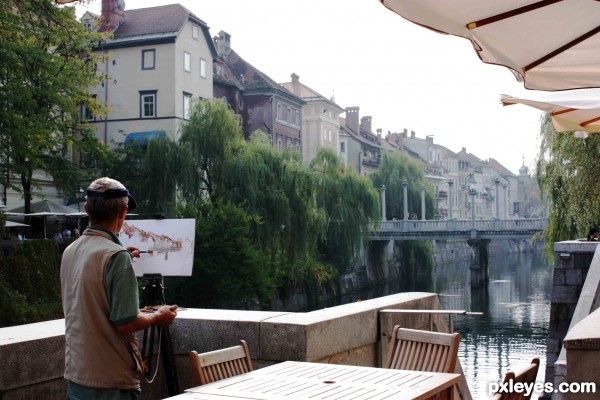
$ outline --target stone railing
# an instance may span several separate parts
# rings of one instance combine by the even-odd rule
[[[545,382],[553,382],[555,389],[561,384],[570,380],[572,369],[588,368],[587,364],[583,364],[575,358],[569,356],[567,342],[569,338],[580,334],[575,332],[581,332],[593,339],[598,334],[594,330],[582,331],[580,326],[600,305],[600,247],[597,242],[588,242],[583,239],[554,243],[555,259],[549,330],[547,345],[547,363],[545,378]],[[581,398],[574,393],[568,396],[560,391],[552,394],[545,394],[539,398],[546,400],[559,400]],[[594,371],[600,371],[600,359],[599,359]],[[569,358],[576,361],[574,365],[568,362]]]
[[[380,358],[379,311],[383,309],[440,309],[437,294],[427,293],[402,293],[370,300],[353,303],[306,313],[269,312],[202,309],[189,309],[180,311],[176,320],[170,329],[176,368],[180,390],[194,386],[189,370],[188,351],[193,350],[204,352],[234,345],[244,338],[248,343],[255,368],[287,360],[339,363],[370,366],[379,366]],[[64,365],[64,319],[0,329],[0,398],[6,400],[31,398],[38,400],[65,398],[66,384],[62,376]],[[169,397],[160,360],[157,376],[153,383],[142,382],[142,400],[159,399]],[[427,314],[404,315],[397,323],[406,327],[427,329],[429,322]]]
[[[597,310],[576,324],[568,333],[564,340],[564,347],[566,350],[567,372],[566,381],[571,389],[567,395],[567,399],[572,400],[597,400],[600,395],[600,329],[600,310]]]

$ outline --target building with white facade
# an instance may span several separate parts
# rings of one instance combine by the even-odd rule
[[[216,51],[206,23],[182,6],[177,4],[131,10],[124,9],[124,2],[117,0],[102,0],[102,14],[99,18],[88,12],[80,19],[87,28],[113,33],[111,37],[99,43],[95,50],[104,57],[103,62],[93,66],[102,79],[100,85],[90,90],[93,96],[109,108],[106,116],[99,117],[87,112],[87,117],[96,128],[98,138],[111,147],[121,143],[144,140],[157,136],[165,135],[173,139],[179,138],[181,122],[189,118],[194,102],[200,99],[213,97],[213,61],[216,56]]]

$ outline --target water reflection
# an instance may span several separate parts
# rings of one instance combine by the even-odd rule
[[[402,292],[418,291],[438,293],[442,307],[446,309],[461,309],[484,312],[484,316],[456,317],[455,328],[462,336],[459,357],[474,399],[488,399],[488,384],[501,382],[505,373],[510,370],[521,370],[535,357],[539,357],[541,362],[538,381],[543,382],[545,370],[546,338],[548,330],[552,281],[551,267],[538,252],[491,257],[489,261],[489,283],[487,287],[474,289],[470,287],[469,262],[460,262],[437,266],[434,273],[405,276],[398,282],[391,282],[331,301],[327,304],[320,304],[318,308],[325,307]],[[538,399],[536,394],[531,399]]]
[[[489,264],[489,283],[486,288],[470,288],[469,263],[454,263],[437,267],[433,280],[443,308],[448,309],[463,309],[483,312],[484,316],[456,317],[455,328],[462,336],[459,357],[469,384],[474,399],[488,399],[488,384],[492,382],[500,382],[507,370],[519,370],[524,367],[535,357],[539,357],[541,362],[538,380],[542,382],[545,369],[546,342],[548,330],[552,281],[552,276],[550,267],[540,254],[527,253],[491,258]]]

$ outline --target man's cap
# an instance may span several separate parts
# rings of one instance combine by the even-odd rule
[[[128,203],[128,212],[132,211],[136,208],[137,204],[135,200],[129,193],[127,189],[108,189],[104,191],[99,191],[93,190],[88,188],[86,192],[88,197],[98,197],[108,199],[127,197],[129,198]]]

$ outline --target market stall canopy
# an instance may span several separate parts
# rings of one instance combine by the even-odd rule
[[[47,230],[46,223],[48,217],[63,217],[69,214],[77,212],[78,210],[49,200],[42,200],[40,201],[31,203],[30,208],[30,213],[26,214],[22,214],[22,216],[29,217],[39,217],[43,219],[42,225],[43,227],[43,237],[47,238]],[[24,205],[7,211],[7,216],[10,213],[24,213]]]
[[[478,56],[485,63],[501,65],[510,69],[519,81],[524,82],[524,88],[551,91],[583,88],[600,87],[600,0],[546,0],[542,1],[508,0],[379,0],[383,5],[411,22],[438,32],[462,37],[471,41]]]
[[[67,206],[48,200],[42,200],[37,202],[32,202],[30,205],[30,213],[26,215],[33,216],[31,215],[38,213],[50,213],[53,215],[58,215],[72,213],[79,211],[74,208]],[[24,213],[25,206],[21,206],[6,211],[6,213]]]
[[[10,221],[6,221],[6,223],[5,227],[9,228],[10,227],[27,227],[30,225],[21,223]]]
[[[504,106],[515,104],[522,104],[539,109],[550,114],[554,128],[558,132],[572,132],[584,131],[590,133],[596,133],[600,132],[600,90],[588,90],[583,93],[577,92],[567,92],[548,97],[541,99],[527,99],[514,97],[506,95],[501,95],[501,101]]]
[[[157,130],[153,131],[135,132],[128,133],[123,144],[127,145],[134,145],[142,147],[146,145],[149,140],[162,137],[166,137],[166,132],[163,130]]]

